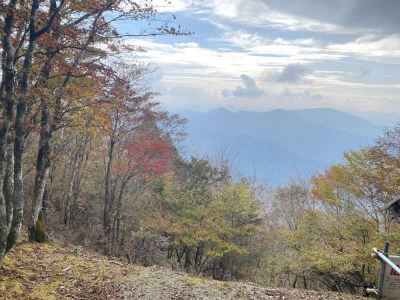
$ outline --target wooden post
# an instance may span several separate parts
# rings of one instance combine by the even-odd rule
[[[378,284],[378,299],[382,299],[383,297],[383,289],[385,276],[386,266],[385,262],[381,261],[381,267],[379,279]],[[389,243],[385,241],[383,254],[387,257],[388,257],[389,249]]]

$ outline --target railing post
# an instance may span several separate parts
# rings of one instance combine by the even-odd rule
[[[385,275],[386,268],[386,264],[385,262],[381,260],[381,267],[379,279],[378,284],[378,299],[382,299],[383,295],[383,290]],[[389,249],[389,243],[385,241],[383,254],[387,257],[388,257]]]

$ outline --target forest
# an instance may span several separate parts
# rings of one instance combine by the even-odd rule
[[[294,180],[289,184],[274,188],[247,178],[235,178],[227,160],[185,156],[178,151],[178,144],[185,136],[185,119],[164,110],[143,77],[151,70],[142,62],[124,62],[124,54],[142,50],[124,42],[125,35],[117,30],[120,21],[143,25],[157,16],[157,11],[149,4],[140,5],[130,0],[27,0],[0,1],[1,70],[0,105],[0,263],[15,246],[24,232],[32,243],[44,243],[54,240],[66,240],[129,263],[147,266],[158,265],[220,280],[250,281],[265,286],[325,290],[361,294],[376,283],[379,265],[371,256],[372,247],[382,248],[384,241],[393,242],[392,252],[399,252],[400,229],[382,208],[399,195],[400,179],[400,127],[391,128],[371,146],[344,154],[343,163],[334,165],[309,180]],[[139,34],[135,38],[157,35],[174,36],[191,34],[172,22]]]

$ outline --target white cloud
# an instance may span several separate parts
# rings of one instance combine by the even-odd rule
[[[350,55],[346,53],[336,54],[336,50],[324,50],[315,43],[311,50],[301,44],[313,42],[297,40],[293,42],[281,39],[272,40],[271,45],[257,35],[250,35],[240,34],[239,38],[233,43],[241,49],[234,51],[230,49],[223,50],[217,49],[205,48],[194,42],[186,43],[167,44],[149,40],[129,40],[130,44],[142,46],[146,51],[137,53],[128,59],[134,59],[158,65],[163,74],[157,91],[161,91],[160,101],[171,106],[196,108],[203,107],[211,108],[221,106],[232,107],[234,101],[239,108],[255,109],[292,108],[328,106],[344,110],[348,109],[352,111],[382,109],[376,102],[390,94],[397,95],[400,85],[373,84],[349,80],[353,74],[340,71],[323,71],[315,70],[311,73],[303,72],[298,85],[293,86],[289,89],[285,89],[288,80],[282,80],[268,81],[265,87],[257,85],[255,79],[262,80],[266,72],[283,75],[289,66],[305,62],[304,69],[309,65],[327,60],[337,60]],[[248,81],[238,78],[238,74],[249,74],[254,84]],[[229,91],[229,95],[236,96],[237,100],[233,101],[223,96],[222,90]],[[261,55],[259,47],[271,47],[268,52],[270,56]],[[365,105],[360,106],[361,99],[365,99]],[[275,46],[279,50],[272,50]],[[308,82],[313,82],[311,87]]]
[[[278,108],[287,108],[291,109],[327,106],[350,111],[385,111],[383,99],[390,99],[391,108],[400,111],[400,105],[394,105],[400,86],[396,81],[400,72],[387,70],[381,63],[400,63],[400,34],[381,36],[371,34],[360,36],[351,31],[354,35],[338,36],[337,33],[349,33],[349,30],[321,21],[317,21],[272,10],[264,2],[256,0],[172,0],[169,6],[167,0],[154,0],[155,5],[163,12],[190,12],[190,16],[203,22],[208,22],[218,26],[214,27],[211,35],[206,31],[194,37],[192,42],[166,43],[156,39],[145,40],[133,39],[126,42],[144,48],[146,52],[137,52],[127,57],[128,61],[133,59],[158,65],[163,75],[157,87],[162,94],[159,100],[169,105],[196,109],[223,106],[233,108],[263,110]],[[359,77],[360,69],[371,69],[373,76]],[[382,78],[381,74],[393,76],[391,80]],[[230,97],[223,97],[222,90],[226,95],[235,96],[235,101]],[[249,74],[245,77],[239,78],[239,74]],[[314,32],[325,32],[324,36]],[[375,74],[374,67],[379,69]]]
[[[348,33],[353,32],[340,26],[311,19],[280,12],[269,7],[266,1],[254,0],[195,0],[196,7],[201,10],[207,9],[211,13],[210,17],[228,20],[236,23],[243,24],[247,26],[266,27],[266,26],[274,28],[295,31],[299,30],[315,32],[333,32]]]
[[[335,44],[328,46],[328,49],[339,53],[355,55],[361,55],[367,57],[377,57],[396,58],[400,58],[400,35],[396,34],[394,35],[384,36],[368,35],[358,38],[354,41],[347,43],[339,44]]]
[[[256,98],[260,97],[264,95],[264,91],[258,87],[258,86],[255,80],[251,77],[247,75],[243,74],[240,77],[241,81],[241,85],[237,87],[233,90],[224,89],[222,93],[224,97],[228,98],[232,97],[239,98]]]
[[[143,8],[150,7],[154,8],[157,12],[164,13],[172,13],[187,10],[191,8],[191,1],[187,0],[139,0],[135,3]],[[127,11],[137,8],[131,2],[127,1],[122,1],[119,7]]]
[[[304,65],[298,64],[291,64],[278,71],[274,72],[267,72],[264,76],[266,81],[271,81],[281,83],[293,84],[306,83],[306,77],[312,74],[314,72],[310,68]]]
[[[235,32],[230,32],[225,35],[225,41],[229,42],[233,45],[241,48],[250,54],[257,55],[283,56],[287,57],[287,62],[282,65],[292,64],[296,63],[301,64],[314,62],[324,60],[337,60],[347,57],[344,53],[335,52],[320,46],[317,42],[312,39],[302,39],[286,40],[282,38],[271,39],[263,37],[255,33],[250,33],[242,31]]]
[[[184,11],[190,9],[192,6],[192,1],[188,0],[141,0],[141,2],[150,4],[151,5],[159,12],[163,13],[164,12],[170,12],[174,13],[175,12]]]
[[[281,46],[289,48],[285,50],[277,46],[281,51],[281,56],[277,56],[272,48],[267,51],[262,52],[257,49],[249,49],[248,52],[241,50],[235,51],[231,49],[226,50],[206,48],[202,47],[196,43],[181,43],[173,45],[146,40],[136,40],[132,39],[127,42],[132,45],[137,45],[142,47],[145,51],[134,54],[142,60],[158,64],[165,67],[176,68],[183,72],[192,70],[196,70],[198,75],[207,77],[209,73],[216,73],[226,77],[235,77],[239,74],[249,73],[258,76],[267,69],[286,66],[288,64],[310,62],[313,58],[310,54],[302,53],[302,48],[291,50],[291,46]],[[202,68],[202,72],[197,71]]]

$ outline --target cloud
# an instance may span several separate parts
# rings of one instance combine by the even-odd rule
[[[400,20],[391,16],[399,11],[400,1],[382,0],[334,0],[328,1],[298,0],[170,0],[172,6],[164,6],[169,0],[154,0],[161,12],[177,12],[177,19],[196,32],[193,36],[126,40],[128,44],[140,46],[147,51],[125,54],[128,61],[156,64],[162,76],[149,79],[151,86],[160,92],[160,102],[189,109],[197,109],[223,106],[257,110],[280,108],[301,108],[325,106],[353,112],[363,110],[380,111],[387,110],[382,99],[398,100],[400,85],[398,81],[400,73],[396,65],[400,64],[400,31],[391,32]],[[394,10],[387,14],[388,4]],[[395,107],[399,112],[400,106]]]
[[[269,80],[280,83],[294,84],[303,83],[305,82],[305,77],[310,74],[312,74],[312,70],[310,68],[300,64],[291,64],[278,71],[273,73],[269,73],[267,72],[266,76],[266,80]]]
[[[326,1],[306,0],[196,0],[191,0],[193,6],[202,11],[206,11],[209,16],[229,20],[249,26],[264,26],[274,27],[286,30],[297,30],[319,32],[332,32],[349,34],[357,32],[366,32],[364,31],[387,33],[397,33],[400,25],[400,19],[397,14],[400,10],[400,1],[396,0],[332,0]]]
[[[367,29],[380,32],[397,32],[400,25],[400,19],[398,13],[400,10],[400,1],[396,0],[332,0],[326,1],[304,0],[292,1],[294,0],[248,0],[261,3],[268,6],[271,10],[275,10],[285,14],[309,19],[326,24],[334,24],[340,26],[352,28]]]
[[[278,90],[268,91],[263,94],[263,97],[255,98],[239,98],[235,101],[223,102],[218,102],[224,107],[235,110],[269,111],[275,109],[302,109],[307,108],[330,107],[336,107],[331,105],[333,100],[329,95],[321,94],[319,92],[308,89],[301,89],[297,90],[289,89],[284,89],[282,90]]]
[[[361,55],[365,57],[373,57],[400,58],[400,34],[392,34],[384,37],[376,35],[366,35],[358,38],[353,41],[346,43],[329,45],[328,49],[339,53],[357,55]]]
[[[340,31],[339,27],[333,24],[330,24],[313,19],[298,15],[292,15],[280,10],[274,9],[266,0],[194,0],[198,7],[202,7],[203,11],[207,9],[209,18],[215,18],[229,21],[247,26],[268,27],[279,28],[287,30],[295,30],[318,31],[325,32]]]
[[[233,46],[241,48],[242,51],[255,56],[260,57],[265,56],[274,57],[275,59],[284,58],[280,66],[284,66],[288,64],[301,64],[327,60],[339,60],[346,57],[345,53],[340,53],[327,49],[312,38],[302,39],[287,39],[280,37],[273,39],[263,36],[257,33],[251,33],[241,30],[242,31],[230,32],[224,35],[224,41],[229,43]]]
[[[161,104],[168,109],[173,111],[180,110],[185,110],[204,111],[216,108],[222,106],[222,101],[217,97],[222,97],[216,92],[207,89],[202,86],[186,85],[169,85],[164,87],[159,98]]]
[[[127,54],[126,59],[139,59],[144,62],[149,63],[155,63],[165,70],[167,68],[178,76],[209,77],[211,73],[220,75],[219,79],[228,78],[234,78],[239,74],[249,73],[259,77],[266,69],[273,69],[282,68],[288,64],[301,64],[310,63],[328,60],[337,60],[346,56],[343,54],[335,54],[333,51],[329,52],[313,47],[299,46],[280,39],[269,41],[257,36],[247,36],[254,43],[251,45],[246,42],[246,34],[238,34],[237,36],[227,37],[225,41],[230,44],[230,48],[218,49],[219,48],[206,47],[196,43],[180,43],[170,44],[159,42],[155,40],[147,40],[131,39],[126,41],[130,45],[138,45],[145,51]],[[309,43],[309,41],[303,40],[298,40],[293,43]]]
[[[151,0],[151,2],[148,1],[150,0],[140,0],[145,3],[150,4],[159,12],[162,13],[167,12],[171,12],[173,13],[183,11],[190,9],[191,5],[192,5],[191,1],[185,0]]]
[[[264,94],[263,90],[258,87],[256,81],[251,77],[244,74],[240,76],[241,82],[241,86],[236,87],[234,90],[223,90],[223,96],[227,98],[229,97],[246,98],[256,98],[261,96]]]

